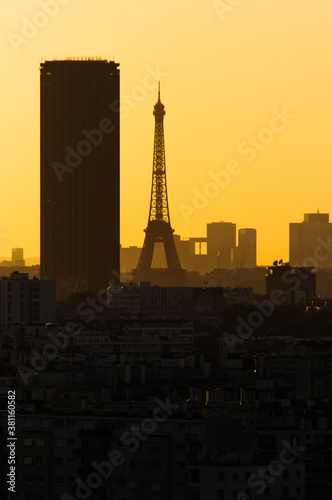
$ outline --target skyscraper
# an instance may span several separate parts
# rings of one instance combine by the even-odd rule
[[[40,67],[41,132],[41,277],[56,279],[59,287],[72,292],[86,289],[97,291],[107,286],[119,271],[119,68],[115,62],[91,58],[44,61]]]
[[[233,264],[235,268],[248,268],[250,269],[256,267],[256,229],[250,228],[238,229],[238,247],[234,248],[233,255]]]
[[[313,266],[319,268],[332,268],[332,258],[329,246],[332,236],[332,223],[329,222],[329,213],[304,213],[304,220],[300,223],[289,223],[289,257],[291,266]]]
[[[227,222],[215,222],[207,224],[207,253],[209,269],[212,270],[216,268],[226,268],[230,269],[232,266],[232,250],[236,245],[236,224]]]

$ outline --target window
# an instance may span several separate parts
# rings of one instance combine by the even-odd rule
[[[76,465],[76,458],[72,457],[69,457],[68,460],[68,465]]]
[[[56,476],[56,484],[64,484],[64,476]]]
[[[150,445],[150,450],[152,450],[159,451],[160,449],[160,443],[156,442],[151,442]]]
[[[64,426],[63,424],[63,420],[61,419],[56,419],[55,422],[57,428],[63,428]]]
[[[62,466],[64,465],[64,461],[63,457],[56,457],[55,460],[56,466]]]
[[[36,439],[36,447],[44,447],[44,439]]]
[[[89,420],[85,421],[83,421],[82,429],[83,428],[85,430],[94,430],[94,422]]]
[[[276,448],[276,436],[274,435],[264,435],[264,434],[259,436],[259,448],[262,450],[275,450]]]
[[[44,457],[41,456],[37,456],[36,459],[36,464],[40,466],[43,466],[44,464]]]
[[[37,474],[36,479],[37,484],[44,484],[44,476],[38,475]]]
[[[33,439],[31,438],[26,438],[24,441],[24,446],[32,446],[33,442]]]
[[[159,491],[160,489],[160,483],[158,482],[152,482],[151,489],[155,491]]]
[[[135,489],[136,487],[136,480],[129,480],[128,488],[131,489]]]
[[[283,473],[283,480],[288,480],[289,478],[289,472],[288,470],[284,470]]]
[[[68,476],[67,481],[68,479],[68,484],[74,484],[76,479],[75,476]]]
[[[151,470],[154,471],[160,471],[160,462],[154,461],[152,461],[151,464]]]
[[[224,500],[225,496],[224,494],[224,490],[219,489],[218,492],[218,499],[223,500]]]
[[[26,484],[33,484],[33,479],[32,475],[27,475],[26,478]]]
[[[49,419],[47,419],[43,418],[42,420],[41,418],[41,427],[44,429],[46,429],[50,427],[50,423]]]
[[[149,489],[149,482],[146,480],[142,480],[141,479],[140,484],[141,489],[145,490]]]
[[[25,427],[30,428],[34,427],[33,426],[33,419],[27,418],[25,420]]]
[[[131,460],[130,459],[129,464],[130,469],[136,469],[136,462],[135,460]]]
[[[56,439],[55,442],[55,447],[57,448],[61,448],[65,446],[64,440],[62,439]]]
[[[74,419],[68,419],[68,426],[71,427],[75,427],[76,425],[76,420]]]
[[[126,479],[124,478],[119,478],[118,481],[119,486],[122,487],[126,487]]]
[[[75,439],[67,439],[67,445],[72,447],[73,446],[75,445]]]
[[[33,458],[31,457],[25,457],[24,461],[24,465],[32,465],[33,463]]]
[[[143,470],[148,470],[149,468],[149,462],[147,461],[141,461],[140,464],[140,469]]]

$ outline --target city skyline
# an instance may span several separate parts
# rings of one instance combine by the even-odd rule
[[[193,4],[169,2],[165,5],[147,0],[143,5],[126,1],[113,5],[101,0],[95,4],[79,11],[75,2],[59,2],[51,15],[41,6],[48,2],[22,2],[4,7],[2,59],[7,69],[7,78],[3,85],[3,102],[4,118],[1,129],[5,164],[3,182],[7,187],[1,199],[1,212],[7,215],[0,220],[0,255],[9,256],[12,247],[23,247],[28,257],[39,257],[39,64],[43,57],[47,59],[86,56],[113,59],[121,64],[121,241],[124,246],[142,245],[147,216],[152,160],[153,128],[151,109],[155,102],[157,80],[161,81],[168,117],[165,129],[169,196],[172,209],[172,226],[182,238],[203,235],[207,222],[222,221],[236,222],[239,227],[256,227],[258,236],[257,265],[269,264],[276,256],[288,260],[288,222],[300,222],[303,212],[331,212],[328,165],[331,155],[329,145],[329,128],[332,100],[330,92],[331,75],[326,65],[331,52],[329,41],[332,6],[309,2],[304,6],[299,0],[283,6],[275,0],[264,6],[257,0],[239,3],[223,13],[219,2]],[[206,199],[195,205],[193,197],[203,194]],[[109,31],[107,11],[114,21]],[[130,223],[135,205],[135,224]]]

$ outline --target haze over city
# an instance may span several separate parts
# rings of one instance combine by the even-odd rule
[[[327,62],[331,60],[331,35],[332,5],[328,3],[296,0],[292,2],[244,0],[223,13],[219,2],[160,1],[156,0],[111,2],[103,0],[87,3],[82,10],[76,0],[59,3],[59,10],[40,27],[28,28],[35,13],[41,10],[40,2],[24,0],[2,6],[2,64],[6,70],[2,85],[2,114],[1,129],[3,161],[0,231],[0,256],[9,256],[12,247],[24,247],[26,257],[39,257],[39,65],[43,58],[94,57],[110,58],[121,64],[121,244],[142,246],[147,221],[150,195],[154,120],[151,112],[156,101],[157,81],[161,81],[162,97],[166,109],[165,132],[168,192],[172,227],[182,238],[206,236],[206,223],[222,220],[257,229],[258,265],[270,264],[276,258],[288,259],[288,223],[301,221],[304,212],[332,212],[329,184],[331,177],[330,121],[332,104],[331,75]],[[236,162],[236,175],[231,174],[219,191],[208,186],[214,175],[227,170],[230,162]],[[212,195],[197,204],[194,197],[206,192]],[[288,116],[285,122],[273,120],[277,115]]]

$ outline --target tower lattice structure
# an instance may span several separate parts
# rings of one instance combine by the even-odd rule
[[[174,229],[171,228],[167,193],[164,130],[163,124],[165,113],[165,108],[160,99],[160,83],[158,90],[158,100],[154,107],[155,126],[153,164],[152,183],[149,215],[147,228],[144,230],[146,234],[143,246],[137,267],[135,271],[135,277],[143,279],[149,279],[153,270],[151,267],[155,243],[162,242],[164,246],[167,268],[159,271],[167,271],[172,278],[183,277],[185,272],[182,268],[180,262],[173,237]]]

